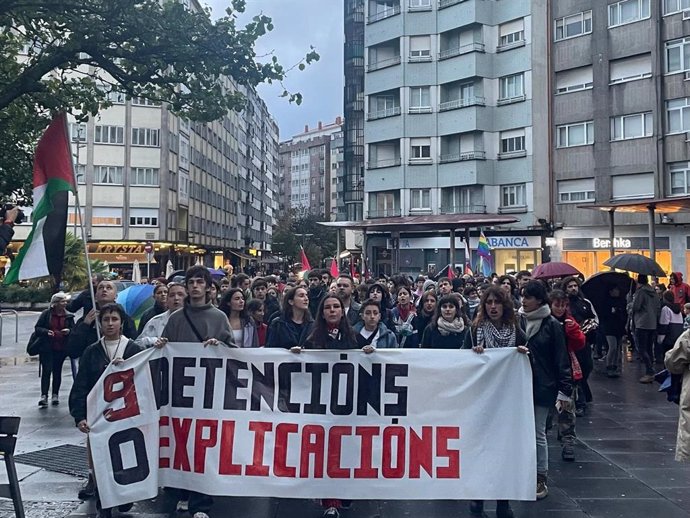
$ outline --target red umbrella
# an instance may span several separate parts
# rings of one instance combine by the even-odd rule
[[[533,271],[532,274],[532,279],[547,279],[559,277],[565,277],[573,275],[581,275],[581,272],[568,263],[560,262],[549,262],[538,265]]]

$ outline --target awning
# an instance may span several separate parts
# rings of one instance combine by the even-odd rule
[[[231,250],[229,252],[237,257],[241,259],[248,260],[252,260],[256,259],[256,258],[239,251]]]
[[[578,205],[578,208],[605,211],[610,211],[630,213],[647,213],[649,208],[653,208],[656,212],[665,213],[669,213],[690,212],[690,196],[681,196],[677,197],[651,199],[645,200],[625,201],[613,202],[605,204],[598,204]]]
[[[371,219],[359,221],[318,222],[319,225],[338,228],[358,229],[362,230],[387,232],[394,231],[414,231],[437,230],[447,230],[455,228],[472,228],[504,225],[519,222],[519,218],[507,215],[483,213],[475,214],[449,214],[391,217]]]

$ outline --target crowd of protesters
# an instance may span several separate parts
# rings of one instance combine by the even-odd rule
[[[488,277],[464,275],[433,279],[400,275],[362,281],[344,273],[333,279],[328,270],[311,270],[301,277],[292,274],[251,278],[243,273],[215,281],[203,265],[190,268],[181,282],[154,279],[154,305],[140,320],[138,330],[129,316],[115,303],[116,289],[111,281],[95,279],[95,308],[86,294],[68,303],[63,293],[55,296],[35,327],[37,332],[48,341],[40,360],[44,368],[39,406],[48,406],[49,377],[53,376],[52,403],[57,404],[62,362],[68,357],[81,359],[70,397],[70,410],[80,431],[89,432],[85,411],[86,396],[110,361],[120,361],[147,347],[163,347],[170,341],[241,347],[278,347],[298,353],[304,349],[361,349],[368,354],[379,348],[401,348],[470,349],[479,355],[492,348],[511,347],[528,357],[532,368],[537,460],[536,499],[548,496],[548,431],[555,423],[563,462],[575,461],[576,417],[584,415],[592,398],[588,383],[595,361],[605,362],[605,374],[612,379],[620,376],[626,354],[641,363],[644,373],[639,382],[649,383],[666,354],[668,368],[675,374],[687,374],[690,361],[690,332],[682,332],[690,326],[690,288],[679,273],[672,273],[668,290],[663,284],[650,285],[647,276],[638,275],[628,294],[621,293],[619,285],[611,284],[596,312],[595,305],[582,294],[582,279],[575,277],[547,281],[531,279],[530,272]],[[188,511],[196,518],[206,518],[213,503],[211,496],[181,490],[177,511]],[[685,460],[690,457],[690,415],[681,415],[677,458]],[[325,498],[323,517],[338,518],[348,502]],[[508,500],[497,503],[497,518],[514,516]],[[88,498],[97,493],[92,476],[78,496]],[[484,516],[483,501],[471,501],[469,510],[473,516]],[[85,315],[75,324],[67,310],[77,310],[77,300]],[[683,398],[689,403],[690,382],[684,384]],[[99,341],[96,328],[98,321],[102,333]],[[102,516],[109,516],[110,510],[101,510]]]

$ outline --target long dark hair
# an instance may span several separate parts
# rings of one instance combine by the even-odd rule
[[[242,322],[246,322],[248,319],[247,306],[247,302],[243,290],[239,288],[231,288],[224,293],[219,304],[218,309],[225,313],[228,318],[230,318],[232,309],[231,308],[231,299],[235,293],[240,293],[245,301],[245,305],[243,309],[239,314],[240,318]]]
[[[366,298],[371,298],[371,293],[374,289],[378,289],[382,292],[382,296],[381,303],[382,313],[385,309],[389,309],[391,305],[390,293],[387,287],[383,283],[377,282],[368,287],[366,294]]]
[[[301,286],[296,286],[287,289],[284,294],[282,302],[281,315],[282,320],[289,323],[293,318],[293,306],[288,302],[293,301],[299,289],[303,289],[308,295],[308,289]],[[312,322],[312,317],[308,308],[307,310],[306,308],[304,316],[304,322]]]
[[[464,314],[461,309],[459,301],[457,297],[453,295],[447,295],[442,297],[438,300],[434,316],[431,321],[429,325],[433,327],[433,328],[437,328],[437,323],[440,317],[442,318],[441,312],[441,308],[443,304],[451,304],[455,306],[456,312],[456,318],[462,319],[465,324],[467,324],[466,318]]]
[[[504,327],[505,326],[516,325],[515,308],[510,296],[506,293],[504,289],[494,284],[484,291],[480,299],[480,303],[474,320],[472,325],[476,328],[484,321],[488,318],[486,314],[485,307],[486,301],[489,296],[493,296],[503,307],[503,312],[501,320]]]
[[[425,303],[428,298],[433,298],[436,302],[436,307],[438,307],[438,297],[433,290],[428,290],[423,293],[419,300],[418,305],[418,309],[417,313],[426,315],[424,308]]]
[[[340,332],[341,340],[349,342],[353,348],[357,348],[357,342],[356,335],[344,311],[344,305],[340,297],[334,294],[327,294],[321,301],[318,307],[312,330],[307,339],[315,349],[326,349],[328,334],[328,325],[323,315],[325,305],[328,300],[334,299],[338,301],[342,309],[342,315],[338,327]]]

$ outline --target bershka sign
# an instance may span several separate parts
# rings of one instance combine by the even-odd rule
[[[235,349],[174,342],[161,349],[149,349],[118,365],[111,364],[88,396],[89,439],[102,506],[109,507],[155,497],[159,487],[178,487],[213,495],[306,498],[387,499],[492,499],[531,500],[535,499],[536,462],[531,373],[528,357],[513,349],[491,349],[480,355],[468,350],[381,350],[368,355],[360,351],[308,351],[298,354],[276,349]]]
[[[632,247],[632,243],[630,239],[624,238],[614,238],[613,243],[613,247],[620,249],[628,249]],[[598,249],[601,248],[611,248],[611,240],[609,239],[593,238],[592,243],[592,248]]]

